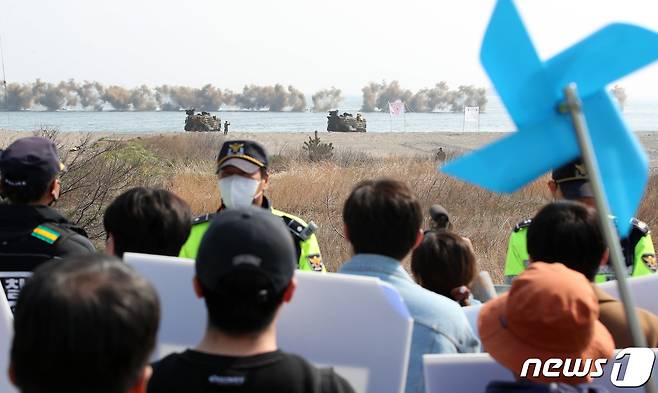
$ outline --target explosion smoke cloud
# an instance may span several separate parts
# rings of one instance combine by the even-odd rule
[[[313,105],[312,111],[316,112],[324,112],[333,109],[337,109],[343,99],[341,90],[333,87],[329,89],[318,90],[312,97]]]
[[[363,100],[361,111],[366,112],[372,112],[378,110],[388,112],[388,103],[398,100],[405,102],[409,110],[416,112],[448,111],[457,112],[462,111],[464,106],[479,106],[480,110],[484,112],[487,102],[486,89],[473,86],[459,86],[457,90],[450,90],[446,82],[442,81],[431,88],[424,88],[415,93],[401,87],[398,81],[384,82],[379,83],[371,82],[362,88]]]
[[[272,111],[303,111],[307,108],[304,93],[292,86],[277,85],[271,86],[259,86],[253,85],[245,86],[242,92],[237,94],[208,84],[200,88],[164,85],[153,88],[144,85],[130,89],[120,86],[104,86],[98,82],[85,81],[81,83],[71,80],[54,84],[37,79],[36,82],[21,84],[14,83],[7,85],[7,101],[6,110],[14,111],[32,109],[39,105],[50,111],[60,110],[66,107],[78,107],[85,110],[101,111],[107,108],[122,111],[151,111],[156,110],[175,111],[192,108],[209,112],[216,111],[223,106],[237,106],[243,109],[268,109]]]
[[[256,110],[269,109],[270,111],[279,112],[288,109],[295,112],[306,110],[306,100],[304,94],[299,90],[291,86],[286,87],[280,84],[272,86],[262,86],[250,85],[244,87],[242,93],[235,95],[234,100],[235,104],[244,109]]]

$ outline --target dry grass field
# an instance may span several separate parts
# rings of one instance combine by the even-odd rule
[[[268,195],[277,208],[299,216],[308,221],[312,220],[320,226],[317,235],[328,270],[335,271],[351,253],[342,233],[342,206],[352,187],[361,180],[388,177],[405,181],[413,188],[426,212],[431,204],[439,203],[448,209],[456,231],[472,239],[481,269],[488,270],[498,283],[502,278],[502,269],[509,233],[517,222],[529,217],[550,199],[546,186],[547,176],[512,194],[495,194],[441,174],[436,169],[439,164],[431,150],[409,154],[372,154],[343,146],[335,148],[332,158],[312,161],[300,143],[271,151],[271,186]],[[75,151],[81,137],[54,133],[47,136],[57,140],[63,155],[70,161],[78,155],[71,174],[63,176],[63,183],[76,183],[59,201],[59,208],[85,227],[101,247],[104,236],[100,224],[104,208],[115,195],[132,186],[141,185],[165,187],[188,201],[195,215],[217,210],[219,199],[214,164],[214,159],[224,136],[213,134],[186,134],[143,136],[137,138],[114,140],[110,137],[95,140]],[[638,217],[654,228],[658,227],[658,177],[653,173]],[[448,155],[459,153],[460,149],[451,150],[447,147]]]

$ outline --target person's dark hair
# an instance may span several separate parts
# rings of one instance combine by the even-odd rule
[[[30,180],[29,184],[20,186],[13,186],[8,184],[4,181],[1,182],[0,187],[0,194],[6,199],[15,204],[28,204],[33,203],[43,198],[48,193],[50,186],[55,179],[55,177],[48,179],[41,179],[35,177]]]
[[[37,268],[20,293],[14,317],[14,336],[11,351],[11,361],[17,386],[23,393],[124,393],[137,382],[154,348],[160,315],[159,300],[153,287],[128,266],[115,258],[98,254],[46,263]]]
[[[192,218],[190,209],[186,202],[171,192],[161,189],[152,189],[139,187],[128,190],[116,198],[107,208],[104,215],[103,222],[106,233],[113,236],[115,255],[122,257],[124,252],[132,252],[172,256],[178,256],[180,249],[187,239],[191,230]]]
[[[453,291],[463,286],[468,286],[476,276],[476,259],[466,239],[456,234],[449,232],[441,232],[429,231],[425,236],[421,244],[413,251],[411,262],[411,271],[418,282],[425,288],[434,292],[463,303],[465,299],[456,295]]]
[[[542,208],[533,219],[527,233],[527,249],[531,260],[550,263],[558,262],[585,275],[589,280],[593,280],[598,270],[602,258],[607,248],[598,220],[597,214],[594,209],[578,202],[565,200],[551,203]]]
[[[220,282],[220,290],[212,291],[202,286],[202,290],[208,313],[209,328],[217,330],[229,335],[241,335],[261,332],[271,324],[283,299],[283,292],[272,296],[259,296],[259,289],[271,287],[271,283],[267,277],[250,270],[232,272]]]
[[[400,260],[406,256],[413,247],[417,238],[422,222],[422,213],[420,204],[414,194],[404,182],[387,179],[360,182],[352,191],[344,204],[343,215],[343,220],[347,228],[349,240],[353,247],[355,253],[367,253],[385,255]]]

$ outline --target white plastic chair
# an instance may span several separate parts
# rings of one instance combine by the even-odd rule
[[[360,391],[377,392],[402,392],[405,386],[413,321],[397,291],[391,286],[375,278],[338,274],[321,274],[306,272],[297,272],[298,288],[292,302],[283,309],[278,327],[280,345],[285,350],[301,354],[316,363],[340,366],[336,369],[352,382],[353,386]],[[367,371],[367,390],[364,384],[366,379],[363,371]]]
[[[13,336],[13,315],[1,285],[0,287],[0,392],[14,393],[19,392],[8,379],[8,372],[10,349]]]
[[[426,393],[440,393],[444,392],[455,393],[483,393],[488,383],[493,380],[514,380],[512,373],[497,363],[487,353],[477,353],[475,354],[451,354],[423,355],[423,362]]]
[[[404,303],[394,288],[374,278],[335,274],[322,274],[298,271],[296,275],[298,282],[298,287],[291,302],[283,306],[277,328],[279,345],[282,350],[299,354],[317,365],[333,366],[337,372],[348,379],[357,392],[404,392],[413,322]],[[206,311],[202,300],[196,298],[191,284],[194,273],[193,261],[184,259],[127,253],[123,258],[154,284],[160,296],[162,307],[162,317],[156,357],[161,357],[171,352],[195,345],[201,339],[206,323]]]
[[[202,338],[206,328],[207,319],[205,306],[203,299],[199,299],[194,292],[192,281],[195,273],[193,260],[173,257],[151,255],[131,253],[124,253],[124,261],[135,269],[153,284],[159,296],[161,304],[161,318],[157,345],[153,355],[153,359],[159,359],[173,352],[177,352],[196,345]]]
[[[440,354],[424,355],[423,359],[426,393],[484,393],[488,383],[495,380],[508,381],[514,381],[514,377],[511,372],[498,363],[487,353],[478,354]],[[631,393],[639,393],[644,392],[644,388],[623,388],[615,387],[611,381],[611,373],[613,365],[613,360],[609,360],[604,368],[604,375],[593,380],[592,384],[603,387],[610,392]],[[657,375],[658,362],[654,362],[652,375]],[[654,353],[658,353],[658,350],[654,349]]]

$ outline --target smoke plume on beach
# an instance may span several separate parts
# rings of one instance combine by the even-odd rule
[[[249,85],[244,87],[242,92],[234,96],[234,101],[237,106],[244,109],[259,110],[266,109],[277,112],[287,109],[294,111],[303,111],[306,107],[306,100],[303,93],[292,86],[286,87],[280,84],[272,86],[263,86]]]
[[[333,109],[337,109],[343,100],[342,94],[341,90],[333,87],[329,89],[318,90],[312,97],[313,105],[312,111],[317,112],[322,112],[327,111]]]
[[[381,111],[388,112],[388,103],[398,100],[405,102],[408,110],[412,112],[450,111],[455,112],[462,111],[464,106],[479,106],[481,111],[485,110],[487,102],[486,89],[473,86],[460,86],[455,90],[451,90],[445,81],[438,82],[434,87],[422,89],[414,93],[401,87],[398,81],[387,83],[385,81],[380,83],[372,82],[362,88],[363,100],[361,111],[366,112]]]
[[[51,84],[38,79],[33,82],[21,84],[13,83],[7,85],[6,110],[14,111],[43,108],[49,111],[76,108],[85,110],[148,111],[158,110],[173,111],[193,108],[197,110],[210,112],[218,110],[222,107],[237,107],[241,109],[278,111],[304,111],[306,107],[306,100],[303,92],[294,87],[277,84],[273,86],[264,86],[248,85],[239,93],[235,93],[230,90],[223,90],[210,84],[197,88],[185,86],[162,85],[154,88],[144,85],[132,88],[115,85],[105,86],[98,82],[85,81],[80,83],[72,80]],[[5,105],[0,105],[4,109]]]

